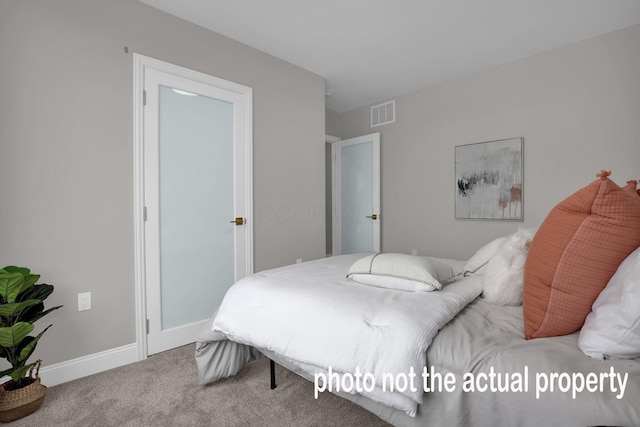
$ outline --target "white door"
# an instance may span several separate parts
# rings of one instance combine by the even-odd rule
[[[332,172],[333,180],[333,255],[373,251],[380,252],[380,141],[379,132],[346,140],[339,141],[332,144],[332,152],[333,164]]]
[[[144,203],[146,219],[144,226],[144,276],[147,328],[147,355],[194,342],[197,336],[219,305],[228,288],[237,280],[252,272],[251,223],[251,178],[250,89],[246,90],[215,78],[167,64],[145,66],[143,73],[145,101],[143,111]]]

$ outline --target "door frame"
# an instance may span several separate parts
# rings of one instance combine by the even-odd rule
[[[374,188],[373,201],[373,210],[372,214],[376,214],[378,218],[373,224],[373,252],[379,252],[381,247],[381,224],[380,171],[380,132],[342,140],[339,139],[326,142],[331,142],[332,154],[332,202],[333,206],[332,225],[332,255],[342,255],[341,234],[341,159],[338,152],[342,147],[364,143],[371,141],[373,144],[373,184]]]
[[[245,275],[253,274],[253,182],[252,141],[253,137],[252,124],[252,88],[139,54],[133,53],[133,111],[134,115],[133,128],[133,171],[134,197],[133,204],[134,226],[134,276],[135,298],[135,320],[136,342],[138,360],[145,360],[148,356],[147,333],[148,327],[146,301],[145,223],[146,219],[144,186],[145,182],[144,158],[144,107],[145,103],[144,78],[146,68],[154,69],[162,72],[176,75],[223,89],[243,96],[245,108],[243,113],[245,118],[242,141],[235,144],[244,151],[245,157],[243,180],[246,189],[243,202],[245,207],[245,231],[244,238],[246,266],[244,270]]]

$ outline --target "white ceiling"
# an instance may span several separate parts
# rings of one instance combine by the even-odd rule
[[[144,3],[224,35],[322,76],[326,79],[326,107],[339,112],[390,99],[395,96],[622,28],[640,23],[640,0],[139,0]]]

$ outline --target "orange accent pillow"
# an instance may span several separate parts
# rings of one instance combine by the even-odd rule
[[[630,180],[626,182],[626,184],[622,189],[628,192],[634,196],[635,197],[636,195],[640,196],[640,190],[636,190],[637,185],[638,181],[636,180]]]
[[[610,171],[601,171],[599,179],[570,196],[551,210],[534,237],[526,260],[524,278],[523,307],[525,334],[526,339],[566,335],[581,329],[593,303],[623,260],[640,245],[640,199],[623,190],[608,178]]]

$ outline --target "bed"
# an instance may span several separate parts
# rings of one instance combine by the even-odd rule
[[[335,393],[362,406],[395,426],[448,425],[561,425],[565,426],[608,425],[632,426],[640,424],[640,411],[637,403],[640,396],[640,359],[598,361],[585,356],[577,346],[578,334],[535,340],[524,340],[522,307],[501,306],[488,303],[482,298],[475,298],[436,334],[426,352],[425,363],[430,371],[443,376],[454,375],[455,387],[426,393],[414,416],[410,416],[407,412],[363,395],[341,392]],[[198,337],[196,356],[201,384],[206,384],[235,374],[248,362],[264,355],[311,381],[315,381],[318,370],[285,354],[277,353],[261,342],[259,347],[246,344],[237,336],[233,342],[224,334],[209,327]],[[308,281],[309,277],[366,292],[386,294],[400,291],[371,288],[351,283],[346,277],[348,267],[364,253],[334,257],[280,268],[258,274],[257,282],[272,282],[285,281],[286,287],[299,286],[299,280]],[[611,373],[612,368],[616,374],[627,375],[623,395],[616,381],[612,391],[609,378],[602,391],[590,392],[584,390],[573,395],[574,389],[559,390],[558,385],[566,389],[565,378],[552,390],[535,375],[568,374]],[[456,285],[468,287],[480,296],[480,274],[457,278]],[[528,391],[519,391],[518,374],[527,382]],[[464,383],[470,384],[472,375],[475,391],[468,387],[463,390]],[[496,373],[492,392],[490,375]],[[451,261],[458,270],[463,262]],[[419,374],[416,379],[425,386]],[[280,310],[288,306],[282,303]]]
[[[313,382],[315,394],[330,391],[352,401],[396,426],[457,425],[481,426],[492,425],[631,426],[640,424],[640,351],[637,347],[640,325],[640,196],[631,222],[632,240],[620,255],[607,279],[588,306],[589,313],[582,329],[549,337],[541,333],[548,320],[531,330],[529,315],[519,302],[533,299],[522,286],[525,262],[529,273],[536,272],[531,259],[542,252],[545,236],[562,234],[553,229],[554,220],[543,223],[537,232],[522,230],[490,241],[467,261],[432,257],[415,257],[435,280],[418,280],[419,284],[402,282],[402,288],[377,274],[372,284],[358,275],[363,260],[372,267],[378,254],[354,254],[337,256],[264,271],[241,280],[232,287],[206,329],[197,337],[196,356],[200,384],[208,384],[237,373],[247,362],[264,356]],[[604,354],[597,348],[604,339],[597,334],[625,337],[611,345],[618,351]],[[585,277],[572,273],[585,288],[594,273],[588,269]],[[597,245],[604,239],[609,248],[611,238],[587,239]],[[577,244],[569,242],[562,263]],[[563,316],[574,309],[565,305],[558,313]],[[581,255],[580,263],[598,263]],[[555,276],[561,276],[567,267],[561,264]],[[605,258],[606,249],[598,249],[598,258]],[[584,223],[574,231],[575,236],[585,229]],[[543,266],[550,261],[543,256],[538,260]],[[619,319],[632,326],[616,326]],[[618,234],[629,240],[629,230]],[[499,293],[493,284],[502,282]],[[557,293],[566,296],[568,291],[561,289]]]

